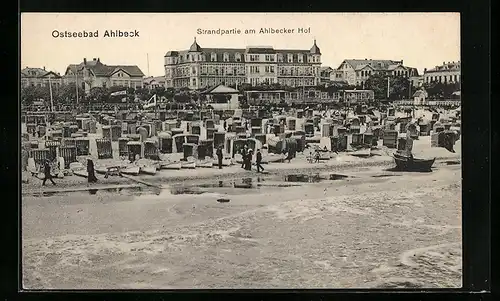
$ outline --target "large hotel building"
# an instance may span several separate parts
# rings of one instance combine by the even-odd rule
[[[175,51],[169,51],[165,56],[165,87],[199,89],[214,86],[218,84],[235,85],[247,83],[253,86],[265,83],[277,83],[288,86],[313,86],[319,84],[320,80],[321,52],[315,41],[309,50],[286,49],[275,49],[269,46],[261,47],[248,47],[244,49],[222,48],[201,48],[195,39],[189,50]]]

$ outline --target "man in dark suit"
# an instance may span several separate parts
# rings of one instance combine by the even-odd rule
[[[50,180],[54,186],[55,185],[57,184],[53,181],[53,178],[51,174],[51,169],[50,162],[47,158],[44,163],[44,178],[42,184],[44,187],[47,180]]]
[[[218,165],[219,169],[222,169],[222,161],[223,159],[222,146],[219,146],[217,149],[216,153],[218,160]]]
[[[257,172],[264,171],[264,169],[261,164],[262,160],[262,155],[260,151],[260,149],[258,149],[256,155],[256,162]]]

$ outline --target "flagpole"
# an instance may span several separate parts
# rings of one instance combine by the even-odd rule
[[[75,75],[75,80],[76,96],[76,102],[78,105],[79,100],[78,85],[78,79],[77,74],[78,70],[76,70]]]
[[[148,74],[148,78],[150,76],[149,61],[149,55],[147,52],[147,64]]]
[[[389,96],[390,92],[389,94],[390,86],[390,76],[388,76],[387,81],[387,98],[389,101]]]
[[[51,75],[49,75],[49,90],[50,94],[51,106],[51,112],[55,111],[54,110],[53,100],[53,96],[51,82]]]

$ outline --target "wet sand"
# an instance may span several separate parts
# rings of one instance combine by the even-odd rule
[[[363,288],[386,287],[461,287],[461,174],[460,165],[439,164],[432,173],[386,173],[379,167],[367,167],[348,173],[355,177],[286,187],[272,186],[276,179],[263,179],[250,189],[203,188],[204,194],[174,194],[168,187],[160,192],[140,191],[133,193],[125,189],[111,193],[99,192],[94,195],[82,192],[44,197],[24,196],[22,212],[23,224],[23,284],[25,289],[57,289],[224,288]],[[230,198],[230,203],[217,203],[219,197]],[[184,183],[187,187],[203,183],[193,181]],[[202,181],[210,184],[216,179]]]

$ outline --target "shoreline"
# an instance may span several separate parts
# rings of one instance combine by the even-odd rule
[[[162,171],[154,175],[141,175],[136,177],[138,181],[131,180],[127,177],[114,177],[110,179],[99,178],[98,184],[88,184],[84,178],[76,176],[71,176],[55,180],[58,185],[54,186],[47,184],[45,190],[41,184],[41,180],[30,181],[28,184],[22,183],[22,195],[30,195],[38,193],[71,192],[83,191],[95,189],[126,188],[148,186],[137,182],[147,182],[154,185],[163,184],[171,184],[183,182],[190,182],[200,180],[227,180],[235,177],[246,176],[282,176],[297,173],[328,172],[331,171],[344,171],[350,168],[357,170],[370,167],[387,167],[394,164],[394,158],[386,156],[377,156],[377,158],[363,159],[356,161],[350,161],[340,162],[333,159],[324,163],[314,164],[301,162],[283,163],[274,163],[263,165],[267,173],[258,173],[253,169],[249,171],[241,169],[238,164],[227,167],[220,170],[215,167],[191,170],[167,171]],[[459,160],[461,157],[453,156],[436,157],[436,163],[452,160]],[[83,182],[77,181],[80,178]]]

